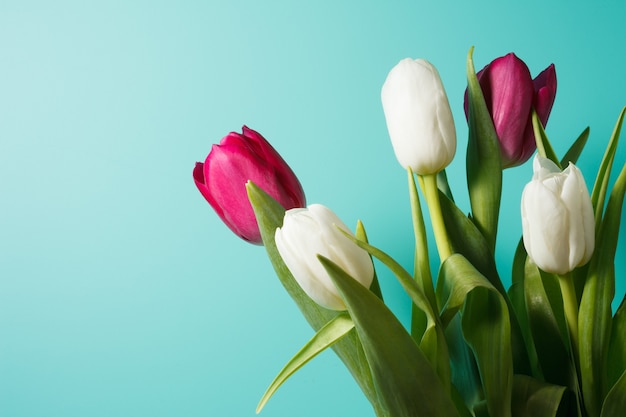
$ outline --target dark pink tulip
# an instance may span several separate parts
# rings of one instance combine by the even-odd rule
[[[532,125],[532,108],[536,111],[545,128],[556,94],[556,74],[554,64],[550,65],[533,80],[526,64],[512,52],[502,57],[497,58],[476,74],[478,79],[501,146],[502,162],[503,168],[517,166],[527,161],[536,149],[536,145]],[[468,116],[468,104],[466,91],[464,105],[466,116]]]
[[[197,162],[193,171],[194,180],[198,189],[228,227],[242,239],[255,244],[262,244],[262,240],[253,210],[249,201],[245,184],[249,179],[274,198],[286,209],[306,206],[304,191],[299,181],[291,169],[279,154],[258,132],[243,126],[242,134],[231,132],[221,140],[220,144],[213,146],[204,163]]]

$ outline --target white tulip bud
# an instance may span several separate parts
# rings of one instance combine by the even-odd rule
[[[521,206],[524,245],[529,256],[538,267],[547,272],[563,275],[588,262],[593,254],[595,242],[595,230],[594,215],[590,197],[583,175],[575,165],[571,163],[562,173],[552,161],[537,155],[533,162],[534,175],[531,182],[527,184],[523,191]]]
[[[390,71],[382,88],[381,97],[388,130],[397,159],[403,168],[411,167],[414,172],[421,175],[434,174],[444,169],[453,159],[456,149],[456,133],[453,119],[447,96],[438,72],[432,64],[422,59],[414,60],[407,58],[402,60]]]
[[[374,274],[373,265],[368,253],[342,234],[338,227],[351,233],[342,221],[327,207],[317,204],[311,204],[307,209],[299,208],[287,210],[282,227],[277,229],[275,235],[276,246],[283,260],[295,279],[308,296],[321,306],[335,310],[345,310],[346,306],[330,277],[317,257],[318,254],[330,259],[351,276],[367,288],[371,285]]]

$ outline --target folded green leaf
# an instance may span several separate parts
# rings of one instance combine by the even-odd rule
[[[462,328],[465,339],[472,350],[476,359],[490,415],[504,417],[511,416],[511,404],[513,369],[511,342],[510,320],[507,304],[502,296],[489,282],[466,258],[459,254],[453,254],[442,265],[437,285],[437,294],[443,304],[442,317],[447,317],[463,306],[461,316]]]
[[[450,200],[440,193],[440,203],[447,233],[453,251],[462,254],[500,293],[508,304],[510,313],[512,338],[515,369],[517,373],[530,373],[530,365],[526,348],[518,320],[510,302],[506,291],[497,271],[494,257],[490,250],[484,237],[473,222]]]
[[[307,296],[295,280],[277,251],[274,238],[276,228],[282,226],[285,211],[283,207],[270,196],[252,182],[248,182],[247,187],[249,199],[254,210],[268,256],[279,279],[304,316],[307,321],[316,332],[334,318],[337,313],[319,306]],[[380,406],[376,392],[374,387],[370,370],[364,355],[363,348],[355,332],[349,334],[334,345],[333,349],[349,370],[372,405],[378,416],[384,416],[385,412]]]
[[[524,375],[514,375],[512,413],[513,417],[565,417],[570,415],[572,401],[569,395],[567,395],[566,388],[562,386],[552,385]]]
[[[484,393],[482,387],[478,368],[473,353],[465,341],[462,330],[460,314],[456,314],[445,329],[445,335],[448,346],[452,372],[453,389],[457,390],[458,394],[469,409],[473,409],[477,404],[484,400]],[[460,400],[455,398],[455,403]]]
[[[262,397],[255,412],[259,413],[271,397],[276,391],[287,379],[308,362],[327,348],[331,346],[347,334],[354,328],[354,324],[346,312],[338,314],[326,325],[319,330],[314,336],[285,366],[274,379]]]
[[[391,417],[453,417],[460,416],[451,397],[450,390],[445,387],[427,358],[417,346],[409,334],[391,311],[377,297],[328,259],[320,256],[321,261],[344,299],[363,345],[373,376],[375,386],[382,404]]]
[[[501,152],[497,135],[475,72],[472,56],[473,46],[467,56],[468,105],[469,109],[468,114],[469,135],[466,159],[468,187],[472,212],[472,219],[485,238],[491,253],[495,252],[495,247],[501,196],[502,182]]]

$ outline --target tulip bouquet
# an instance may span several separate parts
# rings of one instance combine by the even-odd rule
[[[471,51],[468,55],[465,109],[469,130],[466,166],[470,206],[469,215],[456,205],[444,171],[456,152],[456,133],[448,99],[436,67],[424,60],[403,59],[391,70],[382,88],[382,105],[395,155],[407,174],[415,242],[414,264],[411,272],[369,241],[360,221],[353,233],[329,208],[314,203],[306,207],[304,192],[295,174],[262,135],[244,126],[242,134],[229,133],[193,171],[196,186],[222,219],[243,240],[264,245],[280,280],[316,333],[283,367],[262,397],[258,412],[280,385],[318,353],[331,347],[346,365],[378,416],[462,417],[471,416],[511,417],[559,416],[616,417],[626,412],[626,301],[612,311],[616,280],[614,264],[626,182],[626,166],[623,162],[613,186],[609,184],[625,108],[621,111],[590,193],[576,162],[590,134],[586,128],[561,159],[556,155],[544,131],[556,92],[556,71],[552,64],[533,79],[525,63],[513,54],[497,58],[476,74]],[[522,236],[514,257],[510,288],[504,289],[494,258],[504,170],[523,164],[535,153],[532,178],[521,195]],[[392,272],[413,302],[410,328],[404,327],[384,302],[373,261]],[[440,263],[438,272],[432,271],[421,199],[426,201]]]

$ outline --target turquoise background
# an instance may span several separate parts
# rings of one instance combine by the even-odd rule
[[[464,160],[467,131],[462,110],[466,53],[473,44],[478,69],[496,57],[512,51],[527,62],[533,76],[553,62],[558,70],[558,93],[547,131],[560,155],[587,124],[591,126],[591,141],[579,164],[590,186],[620,109],[626,104],[625,2],[519,2],[329,1],[245,1],[152,1],[0,1],[0,417],[253,416],[257,401],[278,370],[313,334],[277,280],[262,248],[248,245],[230,233],[195,189],[190,171],[225,134],[246,124],[265,135],[298,173],[310,201],[329,205],[350,226],[362,218],[372,242],[411,268],[413,250],[405,173],[398,165],[389,142],[380,101],[380,89],[388,71],[403,57],[425,57],[439,68],[456,118],[459,147],[448,174],[460,206],[466,211]],[[329,351],[321,355],[284,385],[263,411],[261,416],[374,416],[368,404],[338,359]],[[532,174],[530,164],[506,172],[497,260],[502,275],[507,277],[515,244],[520,236],[519,201],[521,190]],[[409,301],[385,269],[378,268],[385,296],[406,324]],[[619,278],[616,299],[621,300],[626,289],[625,228],[623,223],[616,268]],[[626,147],[621,143],[615,165],[626,161]]]

